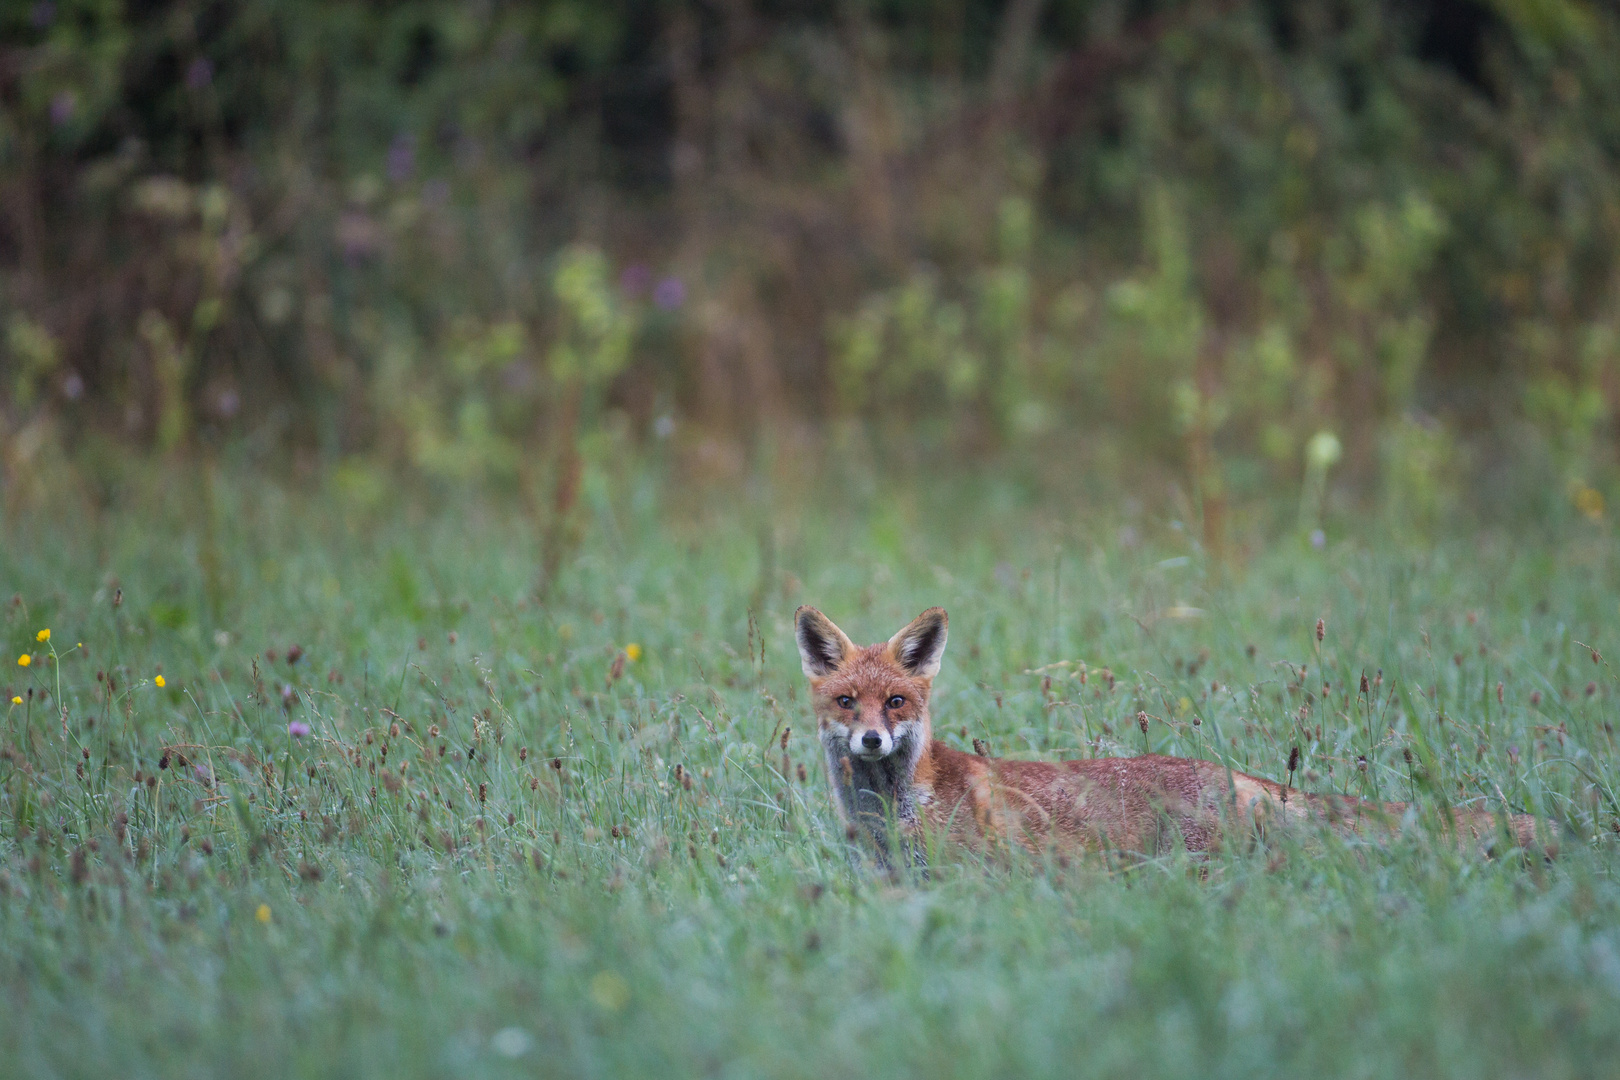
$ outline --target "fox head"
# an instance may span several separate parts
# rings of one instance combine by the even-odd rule
[[[929,701],[932,679],[938,673],[947,638],[947,613],[940,607],[928,609],[884,643],[858,648],[832,621],[813,607],[799,607],[795,617],[796,636],[804,672],[809,679],[822,742],[833,758],[849,757],[874,762],[900,752],[914,759],[931,740]]]

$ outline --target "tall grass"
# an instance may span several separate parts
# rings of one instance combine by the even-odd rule
[[[1594,530],[1546,536],[1466,535],[1422,551],[1352,536],[1319,550],[1282,544],[1219,576],[1184,529],[1119,521],[964,484],[766,512],[768,543],[732,500],[677,499],[648,480],[595,502],[583,546],[539,601],[534,586],[540,543],[528,517],[470,499],[358,513],[339,499],[228,476],[203,527],[197,487],[173,475],[98,516],[60,510],[5,521],[7,700],[0,792],[0,1057],[9,1075],[1189,1075],[1608,1075],[1620,1043],[1620,890],[1614,885],[1616,572],[1610,539]],[[1418,800],[1413,827],[1385,846],[1286,835],[1211,858],[991,862],[947,852],[926,878],[881,876],[851,852],[830,811],[788,623],[797,603],[815,602],[859,638],[878,640],[932,602],[950,609],[953,633],[935,698],[936,732],[949,743],[1033,758],[1160,751],[1215,758],[1277,778],[1298,744],[1303,787]],[[1481,862],[1430,840],[1448,805],[1503,800],[1563,832],[1561,860]]]

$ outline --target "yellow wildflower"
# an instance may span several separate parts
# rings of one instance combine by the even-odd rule
[[[639,661],[642,655],[642,649],[640,645],[636,643],[630,643],[625,648],[625,652],[628,659],[632,662]]]
[[[159,688],[162,688],[166,686],[165,678],[160,674],[154,678],[155,685]]]
[[[1602,519],[1604,511],[1604,499],[1601,492],[1589,486],[1581,485],[1575,492],[1573,498],[1577,510],[1591,521],[1596,522]]]
[[[256,910],[255,915],[256,920],[262,924],[268,925],[271,921],[272,917],[271,909],[268,904],[261,903]]]
[[[17,661],[18,666],[25,667],[31,666],[32,658],[30,654],[25,653],[20,655]]]
[[[23,703],[23,698],[20,696],[16,696],[14,695],[10,702],[14,705],[19,705]]]
[[[36,636],[36,640],[41,643],[48,642],[51,637],[51,630],[47,628],[39,631]]]

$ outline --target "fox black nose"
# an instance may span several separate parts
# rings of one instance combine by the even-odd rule
[[[880,748],[882,744],[882,739],[879,733],[874,730],[868,730],[862,737],[862,743],[863,747],[869,750],[876,750]]]

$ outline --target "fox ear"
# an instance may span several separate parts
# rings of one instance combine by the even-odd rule
[[[813,679],[825,676],[837,670],[855,650],[853,643],[829,618],[813,607],[801,606],[795,614],[795,632],[805,676]]]
[[[934,607],[924,612],[896,634],[888,643],[888,648],[900,666],[913,676],[932,679],[938,673],[947,640],[948,617],[944,608]]]

